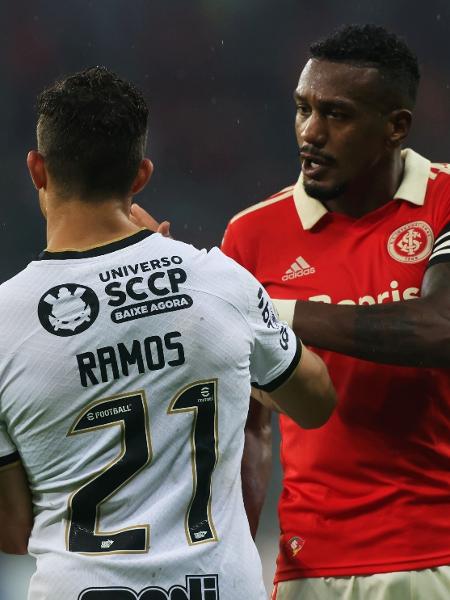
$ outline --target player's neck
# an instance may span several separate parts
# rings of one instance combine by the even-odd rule
[[[385,160],[376,164],[370,169],[364,173],[363,177],[353,183],[340,197],[324,203],[329,210],[347,215],[356,218],[362,217],[383,205],[392,200],[400,184],[403,177],[404,167],[404,161],[401,156],[400,151],[393,154]]]
[[[49,198],[46,203],[47,231],[47,249],[53,251],[61,251],[67,249],[82,250],[98,245],[102,245],[117,239],[137,232],[140,228],[131,222],[128,217],[130,209],[131,197],[128,201],[118,200],[111,200],[94,203],[84,202],[78,199],[59,201],[53,198]]]

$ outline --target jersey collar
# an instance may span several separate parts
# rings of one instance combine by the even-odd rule
[[[405,162],[405,166],[403,178],[394,198],[404,200],[419,206],[424,205],[431,164],[427,159],[410,149],[406,149],[402,151],[402,156]],[[303,185],[303,177],[301,173],[300,176],[294,188],[293,194],[295,206],[304,230],[308,230],[315,226],[319,221],[328,211],[326,207],[319,201],[309,196],[305,191]]]
[[[153,234],[152,232],[146,229],[142,229],[135,233],[116,240],[114,240],[108,243],[81,250],[69,249],[54,252],[52,251],[45,250],[40,253],[38,259],[41,260],[60,260],[84,258],[89,258],[99,256],[120,250],[141,241]]]

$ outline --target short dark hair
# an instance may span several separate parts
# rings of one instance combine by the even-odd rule
[[[145,151],[147,133],[148,107],[142,94],[135,87],[104,67],[93,67],[66,77],[45,90],[39,95],[37,104],[38,120],[37,130],[38,150],[44,157],[48,171],[53,178],[62,196],[78,195],[86,200],[100,200],[110,197],[125,197],[129,191]]]
[[[377,68],[385,81],[392,89],[396,100],[400,99],[407,104],[407,108],[413,108],[415,104],[420,77],[420,72],[417,57],[407,45],[404,40],[380,26],[368,24],[364,25],[347,25],[335,31],[332,35],[325,39],[317,41],[310,46],[311,58]]]

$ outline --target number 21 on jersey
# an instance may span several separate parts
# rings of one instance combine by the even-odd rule
[[[99,531],[100,506],[113,496],[152,462],[152,450],[146,399],[144,390],[94,401],[79,415],[68,432],[70,436],[96,431],[100,432],[107,427],[121,427],[121,451],[117,456],[70,496],[68,524],[66,530],[66,548],[72,552],[88,554],[132,553],[148,552],[149,546],[150,528],[148,524],[138,525],[115,531],[103,532]],[[182,412],[193,412],[193,420],[190,437],[193,484],[193,493],[187,508],[185,519],[186,538],[189,545],[218,540],[211,514],[211,480],[218,456],[217,411],[217,379],[193,382],[180,390],[171,401],[167,412],[169,416]]]

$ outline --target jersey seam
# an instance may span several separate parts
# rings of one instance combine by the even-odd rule
[[[292,188],[288,188],[288,190],[274,195],[260,202],[256,203],[245,209],[244,209],[231,218],[229,225],[232,225],[236,222],[247,215],[270,206],[278,202],[292,198],[293,194],[294,185]]]

